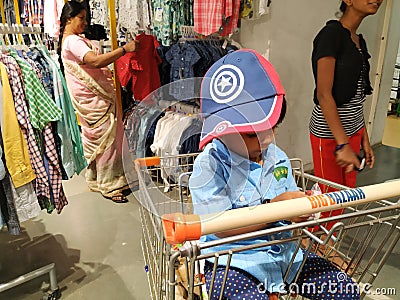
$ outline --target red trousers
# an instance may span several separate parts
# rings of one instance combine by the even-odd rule
[[[321,178],[340,184],[353,188],[356,184],[357,171],[353,171],[349,173],[345,173],[345,169],[336,164],[335,148],[337,144],[335,139],[331,139],[319,138],[310,133],[310,137],[314,167],[314,175]],[[364,130],[364,128],[362,128],[349,138],[350,145],[355,153],[359,154],[361,145],[361,141]],[[344,211],[340,209],[330,212],[325,212],[321,214],[321,217],[327,217],[331,215],[340,215]],[[324,193],[335,191],[336,189],[327,187],[327,186],[320,184],[321,191]]]

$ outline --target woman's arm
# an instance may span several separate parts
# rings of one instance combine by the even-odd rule
[[[342,144],[346,144],[343,148],[336,153],[336,161],[339,166],[344,167],[351,165],[359,167],[360,163],[356,155],[348,143],[349,143],[349,139],[344,130],[341,122],[339,116],[336,104],[332,94],[333,80],[334,80],[335,64],[336,61],[334,57],[321,57],[317,63],[317,97],[322,111],[326,121],[338,145]],[[346,170],[348,171],[352,171],[353,167]]]
[[[139,41],[131,41],[126,44],[122,47],[116,49],[110,52],[98,55],[97,55],[92,51],[87,52],[84,57],[83,59],[84,63],[92,67],[97,68],[101,68],[107,66],[111,63],[112,63],[116,60],[124,55],[125,53],[129,52],[133,52],[137,50],[138,45]]]

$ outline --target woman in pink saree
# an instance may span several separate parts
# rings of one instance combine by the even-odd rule
[[[63,8],[60,20],[60,36],[61,46],[59,50],[61,57],[66,80],[73,104],[81,123],[81,134],[85,157],[89,161],[85,176],[88,185],[91,190],[102,193],[104,197],[119,203],[128,202],[124,192],[130,190],[124,174],[122,160],[123,124],[116,105],[116,94],[111,72],[107,66],[126,53],[135,51],[138,45],[134,40],[119,48],[104,54],[100,54],[98,47],[89,40],[81,36],[87,24],[85,7],[77,1],[67,1]]]

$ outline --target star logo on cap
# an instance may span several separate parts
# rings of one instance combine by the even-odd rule
[[[216,125],[216,127],[214,129],[214,133],[218,135],[225,131],[230,125],[230,122],[226,121],[223,121]]]
[[[232,78],[228,76],[227,77],[223,76],[221,76],[221,78],[218,84],[217,85],[219,88],[220,86],[220,92],[224,92],[225,88],[231,86],[232,86],[231,80]]]
[[[228,103],[234,100],[240,95],[243,90],[245,82],[243,73],[237,66],[228,64],[219,67],[214,73],[211,78],[210,87],[210,93],[211,97],[215,102],[220,103]]]

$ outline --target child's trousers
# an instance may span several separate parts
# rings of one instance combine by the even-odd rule
[[[313,300],[325,299],[336,300],[360,299],[358,285],[351,280],[346,274],[341,272],[333,265],[323,258],[311,252],[300,274],[296,284],[287,285],[295,293]],[[223,299],[236,300],[242,300],[246,299],[257,300],[269,300],[268,294],[262,284],[255,278],[243,270],[230,268],[224,290]],[[221,289],[225,272],[225,266],[219,266],[216,271],[214,284],[212,294],[210,300],[215,300],[219,299]],[[205,274],[207,291],[209,291],[212,275],[212,263],[206,263],[205,268]]]

